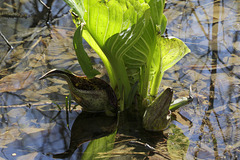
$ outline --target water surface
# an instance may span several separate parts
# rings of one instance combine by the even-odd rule
[[[172,87],[174,91],[174,99],[188,96],[189,87],[192,86],[194,99],[192,103],[180,109],[179,113],[188,119],[179,119],[173,122],[184,134],[170,133],[168,142],[158,133],[149,133],[143,131],[134,123],[135,119],[128,118],[123,129],[119,129],[111,157],[120,157],[142,159],[146,157],[153,158],[178,159],[181,155],[188,159],[238,159],[240,155],[240,108],[239,104],[240,82],[240,58],[240,0],[217,0],[213,1],[207,0],[202,1],[196,0],[179,1],[175,0],[168,0],[165,9],[165,14],[168,19],[166,35],[177,37],[184,41],[192,51],[164,74],[161,88]],[[61,153],[68,149],[71,135],[71,127],[81,111],[79,106],[67,114],[65,107],[65,98],[69,93],[65,82],[61,79],[53,78],[43,81],[37,80],[41,75],[52,68],[64,68],[83,76],[81,68],[78,64],[72,45],[72,40],[75,28],[69,13],[69,8],[62,0],[49,0],[44,2],[51,7],[52,13],[37,0],[22,1],[0,2],[0,13],[20,13],[14,17],[0,16],[0,30],[13,48],[12,50],[2,38],[0,38],[0,120],[0,159],[53,159],[51,155]],[[107,76],[102,63],[96,54],[88,45],[84,44],[96,68],[103,73],[99,76],[107,81]],[[76,159],[81,157],[88,143],[86,143],[75,151],[71,159]],[[167,147],[167,145],[177,146],[186,145],[189,139],[189,146],[176,149]],[[174,134],[182,138],[182,142],[170,138]],[[172,131],[177,131],[173,126]],[[58,106],[62,108],[60,112]]]

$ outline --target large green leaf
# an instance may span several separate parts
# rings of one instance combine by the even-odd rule
[[[173,37],[166,38],[164,37],[159,37],[158,39],[158,43],[161,48],[162,67],[162,70],[165,71],[170,68],[175,64],[184,56],[188,53],[190,52],[190,50],[186,45],[184,42],[177,38]]]
[[[104,54],[102,50],[94,39],[91,35],[87,30],[83,30],[83,37],[99,56],[103,62],[107,71],[111,84],[112,88],[116,88],[116,82],[113,71],[112,67],[108,59],[105,54]]]
[[[116,34],[118,34],[124,30],[128,29],[128,28],[136,23],[138,19],[140,19],[145,12],[149,7],[147,3],[134,0],[115,0],[105,1],[89,0],[85,0],[84,5],[86,9],[86,14],[84,14],[84,19],[86,23],[86,27],[88,31],[98,44],[101,47],[103,47],[105,43],[108,39],[109,38]]]
[[[149,2],[151,13],[151,17],[152,17],[155,24],[157,25],[161,25],[162,23],[162,18],[165,2],[165,0],[150,0]]]
[[[96,75],[101,73],[97,71],[97,70],[92,67],[92,64],[90,59],[84,49],[82,42],[82,26],[79,26],[76,31],[74,35],[73,42],[74,47],[78,60],[79,64],[80,64],[82,69],[88,78],[92,78],[96,76]]]
[[[104,3],[88,3],[85,7],[90,14],[85,14],[86,29],[89,33],[94,39],[98,45],[102,50],[111,64],[112,70],[114,72],[114,76],[117,82],[120,94],[124,95],[126,100],[131,90],[130,83],[128,78],[128,74],[126,70],[129,68],[127,62],[122,59],[128,55],[132,56],[127,52],[136,44],[146,29],[150,21],[150,13],[145,11],[150,7],[147,4],[147,3],[135,1],[113,1],[115,0]],[[142,64],[146,64],[146,59],[144,56],[143,60]],[[130,64],[136,64],[140,61],[135,61]],[[145,45],[143,42],[142,40],[142,44]]]
[[[84,20],[83,18],[85,11],[84,5],[82,0],[63,0],[72,8],[73,12],[79,16],[81,21],[83,22]]]
[[[166,37],[158,36],[157,41],[157,47],[155,51],[158,53],[160,53],[161,67],[160,67],[162,71],[165,71],[170,68],[175,64],[184,56],[188,53],[190,52],[190,50],[184,43],[184,42],[177,38],[173,37]]]
[[[135,82],[139,81],[139,92],[142,97],[145,97],[147,94],[148,85],[149,77],[149,73],[150,69],[154,51],[156,44],[156,30],[155,25],[152,19],[150,18],[148,25],[145,27],[142,35],[136,43],[129,50],[125,55],[124,57],[124,61],[126,65],[127,73],[128,71],[128,76],[132,84],[137,83]]]
[[[83,2],[86,9],[86,12],[84,16],[84,19],[86,23],[84,32],[83,33],[84,39],[91,45],[94,40],[96,45],[92,45],[93,49],[97,48],[99,51],[99,47],[103,52],[97,52],[101,58],[104,57],[103,63],[104,61],[105,66],[111,64],[111,68],[112,76],[110,75],[111,84],[118,85],[119,92],[126,100],[131,89],[125,64],[123,58],[126,53],[138,40],[141,36],[145,27],[149,22],[148,21],[150,15],[144,13],[149,7],[147,3],[134,0],[112,0],[107,2],[89,0]],[[89,35],[85,37],[84,35]],[[111,86],[114,88],[116,86]],[[104,53],[104,55],[101,54]]]
[[[177,39],[167,39],[160,36],[166,29],[167,20],[163,13],[165,0],[109,0],[64,0],[70,5],[80,18],[80,22],[84,22],[83,37],[99,55],[103,62],[108,72],[111,84],[113,88],[118,87],[119,95],[125,102],[134,89],[130,86],[137,86],[132,84],[138,84],[138,90],[143,99],[147,94],[149,81],[149,77],[151,74],[151,94],[156,95],[159,86],[164,72],[182,58],[189,51],[183,42]],[[158,37],[156,32],[160,33]],[[152,72],[150,75],[150,68]]]
[[[105,42],[111,37],[127,29],[137,23],[138,19],[140,19],[145,12],[149,8],[148,4],[143,1],[129,0],[115,0],[107,1],[101,0],[103,1],[91,0],[65,0],[73,9],[73,10],[80,18],[84,16],[84,20],[80,20],[85,23],[83,34],[83,37],[99,55],[103,62],[109,74],[110,80],[113,88],[115,88],[116,83],[115,81],[119,78],[115,76],[118,75],[123,78],[122,83],[124,83],[126,92],[125,95],[130,91],[128,82],[125,77],[127,77],[126,72],[124,73],[120,72],[120,74],[116,72],[116,66],[114,70],[110,64],[115,64],[114,60],[122,64],[119,67],[125,68],[124,63],[116,59],[108,61],[112,58],[112,52],[109,53],[108,50],[103,53],[103,49],[106,48]],[[108,52],[111,57],[105,57]],[[119,55],[123,55],[122,53]]]
[[[160,29],[159,29],[161,34],[163,34],[165,32],[167,24],[167,19],[165,15],[163,13],[161,21]]]
[[[123,84],[125,97],[126,98],[128,97],[131,89],[129,84],[133,85],[138,81],[140,81],[139,85],[144,91],[139,90],[140,94],[142,92],[147,93],[147,87],[149,74],[148,74],[151,65],[152,57],[156,43],[156,28],[154,23],[150,16],[150,10],[147,10],[142,17],[138,21],[137,23],[130,27],[126,30],[122,31],[120,34],[116,34],[108,39],[103,47],[104,52],[109,59],[116,74],[117,79],[120,79],[122,84]],[[145,72],[144,73],[142,80],[140,79],[141,71]],[[118,82],[118,86],[121,91],[121,87]]]
[[[160,34],[157,38],[157,45],[155,49],[154,56],[155,57],[152,62],[153,78],[151,89],[151,95],[155,96],[157,94],[158,88],[160,84],[162,77],[165,71],[170,68],[175,64],[184,56],[191,51],[190,50],[180,39],[179,39],[172,37],[162,37]]]

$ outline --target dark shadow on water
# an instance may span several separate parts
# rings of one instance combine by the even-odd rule
[[[117,116],[112,117],[104,115],[106,114],[104,113],[96,113],[82,112],[76,119],[73,124],[71,131],[71,137],[69,149],[63,153],[53,155],[53,158],[66,158],[71,156],[77,148],[85,142],[103,137],[108,135],[112,133],[116,130],[117,124]]]

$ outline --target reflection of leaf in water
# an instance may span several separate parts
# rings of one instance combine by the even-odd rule
[[[69,94],[69,90],[68,90],[64,88],[63,89],[63,85],[56,85],[54,86],[50,86],[46,88],[39,91],[38,92],[38,93],[43,95],[44,94],[59,93],[57,94],[64,95],[68,95]]]
[[[73,47],[71,48],[68,47],[72,45],[72,39],[69,37],[72,37],[73,33],[71,31],[62,29],[59,29],[59,32],[54,32],[56,31],[56,27],[53,33],[52,31],[52,38],[50,42],[47,42],[45,43],[47,47],[47,54],[46,59],[48,59],[48,57],[47,57],[50,53],[51,57],[52,55],[57,55],[55,56],[59,57],[59,54],[63,55],[69,55],[68,53],[70,53],[75,53],[71,51],[73,51]],[[52,57],[54,59],[57,57]],[[67,53],[66,53],[66,51],[69,52]],[[62,53],[64,54],[61,54]]]
[[[76,61],[69,61],[69,58],[68,61],[67,61],[63,59],[58,59],[50,62],[49,63],[49,64],[55,66],[57,68],[62,68],[66,67],[71,66],[77,63]]]
[[[34,76],[33,71],[23,71],[25,72],[20,72],[12,74],[6,76],[1,79],[0,80],[0,92],[16,92],[18,90],[25,88],[31,84],[32,84],[35,79]]]
[[[65,54],[61,54],[61,58],[60,56],[61,60],[69,60],[67,61],[72,60],[77,60],[77,59],[76,55],[75,55],[68,53],[63,53]]]
[[[23,132],[27,134],[36,133],[42,131],[46,130],[44,129],[46,128],[40,128],[30,127],[27,127],[20,129],[22,133]]]
[[[65,52],[67,51],[63,52],[63,54],[57,53],[59,54],[51,53],[51,55],[47,55],[45,59],[48,61],[52,61],[57,59],[66,60],[77,60],[76,56],[72,54],[68,53]]]
[[[35,159],[38,154],[38,152],[34,152],[24,155],[18,157],[17,160],[25,160],[30,159],[28,160],[33,159],[31,160]]]
[[[28,90],[24,90],[26,91],[21,94],[22,95],[26,97],[25,100],[26,101],[39,101],[41,99],[45,99],[43,98],[47,99],[46,98],[37,92],[36,91]]]
[[[169,128],[169,136],[167,142],[167,146],[169,154],[172,159],[185,159],[186,154],[189,146],[189,138],[184,135],[182,130],[176,126],[172,124],[171,124]]]
[[[53,39],[57,39],[61,40],[67,38],[65,37],[70,37],[74,34],[73,30],[74,32],[75,28],[72,28],[72,31],[71,28],[67,29],[55,26],[52,26],[51,30],[52,36]]]
[[[17,139],[19,140],[20,138],[21,140],[20,135],[22,133],[20,133],[18,128],[13,128],[11,129],[7,130],[9,131],[5,131],[5,132],[0,134],[1,143],[0,144],[0,148],[7,148],[6,145],[13,142]]]
[[[23,45],[20,45],[15,48],[14,49],[11,55],[6,56],[8,55],[5,56],[7,57],[4,57],[6,63],[11,64],[15,65],[13,64],[16,64],[20,59],[21,61],[21,59],[23,55],[24,52],[25,54],[25,51],[23,47]]]
[[[16,109],[12,109],[6,114],[9,116],[14,118],[19,117],[24,117],[22,116],[26,115],[26,110],[22,108],[18,108]]]
[[[40,123],[40,127],[45,130],[47,130],[48,128],[48,130],[53,128],[56,124],[55,122],[51,123]]]
[[[44,62],[45,60],[43,55],[41,54],[37,53],[35,53],[39,51],[37,51],[37,49],[40,50],[39,52],[42,52],[41,51],[41,47],[43,46],[36,46],[35,52],[34,54],[32,54],[27,57],[28,59],[28,64],[29,62],[28,66],[34,68],[39,67],[43,67],[44,63],[45,64]]]
[[[240,42],[238,41],[234,43],[233,42],[233,47],[238,51],[240,51]]]
[[[62,87],[64,86],[61,85],[56,86],[58,87],[59,92],[58,93],[62,95],[68,95],[69,94],[69,90],[68,90]]]
[[[65,80],[57,78],[50,78],[50,77],[46,80],[52,82],[55,84],[67,84],[67,82]]]
[[[58,86],[50,86],[48,87],[43,89],[37,92],[40,94],[47,94],[55,92],[58,92],[59,91]],[[62,86],[62,85],[61,84],[61,86]]]
[[[124,159],[123,156],[123,155],[127,157],[127,155],[132,155],[136,154],[136,155],[140,154],[145,155],[147,154],[144,152],[138,152],[134,151],[135,149],[135,147],[130,147],[126,145],[123,145],[119,146],[107,152],[102,152],[98,153],[98,157],[97,155],[96,159],[108,159],[112,157],[122,157],[120,158]]]
[[[16,144],[25,140],[23,139],[32,135],[29,134],[38,133],[51,129],[56,125],[56,122],[49,123],[48,121],[43,118],[38,117],[38,119],[33,119],[32,110],[31,110],[24,108],[14,108],[16,109],[12,109],[6,113],[7,114],[3,116],[9,117],[7,121],[9,125],[6,127],[0,129],[0,139],[1,143],[0,144],[0,148],[7,148],[9,144]]]
[[[229,120],[233,123],[237,123],[235,124],[239,123],[240,119],[240,106],[238,104],[234,103],[230,103],[228,106],[228,107],[232,112],[233,115],[230,116],[230,113],[229,116],[230,117],[232,118]],[[238,130],[237,127],[236,130]],[[229,135],[231,135],[230,133]],[[232,131],[232,128],[231,129]]]
[[[40,119],[43,121],[40,122],[36,119],[34,119],[30,120],[30,116],[29,118],[27,114],[26,116],[20,117],[22,118],[17,118],[18,120],[19,131],[21,131],[21,133],[25,133],[28,134],[40,132],[46,130],[52,129],[56,124],[55,122],[49,123],[51,122],[47,122],[46,124],[46,120],[44,121],[45,118]]]
[[[107,136],[100,138],[101,139],[96,139],[90,142],[87,148],[82,157],[84,159],[102,159],[101,154],[101,152],[104,153],[108,152],[109,150],[113,149],[115,137],[116,136],[116,132],[114,133],[113,133]],[[110,154],[111,156],[111,153]],[[98,157],[99,156],[101,157]]]
[[[223,58],[223,62],[228,65],[234,65],[235,66],[240,65],[240,60],[239,62],[240,57],[234,54],[232,54],[231,57],[227,56]]]

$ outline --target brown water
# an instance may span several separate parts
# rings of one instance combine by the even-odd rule
[[[168,0],[166,5],[165,14],[168,18],[167,35],[181,38],[188,46],[192,52],[186,56],[176,65],[165,73],[162,87],[173,87],[175,99],[187,96],[190,85],[192,86],[194,99],[192,103],[180,109],[179,113],[188,119],[179,119],[173,122],[184,134],[179,133],[172,126],[167,143],[159,133],[148,133],[132,127],[135,123],[128,122],[124,129],[120,129],[116,139],[115,148],[112,152],[115,158],[136,159],[150,158],[179,159],[182,155],[187,159],[239,159],[240,153],[240,108],[239,104],[240,82],[240,32],[240,0],[217,0],[213,1],[207,0],[190,0],[184,1]],[[52,68],[65,68],[81,75],[83,74],[75,56],[72,44],[72,40],[75,29],[71,16],[68,12],[69,8],[62,0],[48,0],[46,4],[51,7],[51,14],[38,0],[22,1],[0,1],[0,13],[22,13],[13,17],[6,17],[0,16],[0,30],[13,48],[12,51],[4,40],[0,38],[0,130],[0,159],[52,159],[52,154],[62,153],[68,149],[71,133],[70,129],[80,112],[79,106],[72,112],[65,112],[65,98],[69,93],[65,82],[61,79],[51,78],[45,81],[37,80],[41,75]],[[96,64],[95,67],[102,72],[102,78],[106,79],[106,72],[99,58],[89,46],[85,44],[86,51],[90,54],[92,61]],[[78,159],[86,148],[88,143],[84,143],[73,155],[70,159]],[[63,108],[60,112],[56,104]],[[156,149],[151,149],[147,144]],[[125,131],[131,129],[130,133]]]

